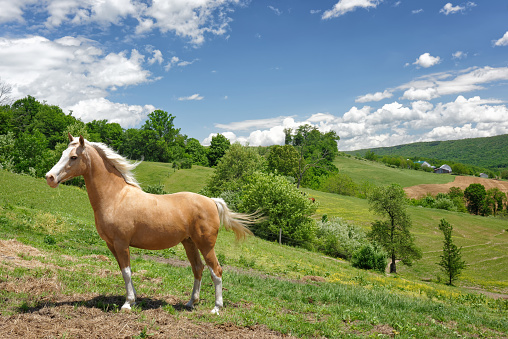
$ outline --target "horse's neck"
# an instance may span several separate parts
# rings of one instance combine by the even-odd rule
[[[90,161],[89,171],[84,176],[86,186],[92,208],[96,211],[109,205],[115,203],[116,198],[118,198],[121,190],[124,189],[127,184],[119,171],[100,155],[94,148],[90,147],[89,155]]]

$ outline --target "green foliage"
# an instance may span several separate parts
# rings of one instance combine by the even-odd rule
[[[159,184],[148,185],[142,189],[147,193],[161,195],[167,194],[169,193],[164,190],[164,185],[159,183]]]
[[[475,215],[484,214],[486,212],[484,208],[485,204],[485,199],[487,194],[484,186],[478,183],[473,183],[468,186],[464,191],[464,197],[467,202],[467,208],[470,213]]]
[[[269,152],[267,156],[267,170],[284,176],[290,176],[296,179],[298,174],[298,166],[299,154],[297,150],[291,145],[286,145],[282,146],[278,145],[270,146]]]
[[[285,243],[310,248],[315,238],[316,227],[315,222],[311,217],[316,210],[317,206],[306,197],[293,185],[289,183],[285,177],[279,176],[272,173],[268,174],[257,172],[248,178],[247,184],[243,188],[240,210],[244,212],[254,212],[260,209],[267,219],[252,228],[253,232],[258,236],[262,238],[274,241],[278,240],[280,228],[282,230],[282,241]]]
[[[438,265],[441,266],[447,277],[449,286],[456,280],[461,273],[461,272],[465,267],[465,261],[462,260],[461,249],[463,248],[458,248],[453,242],[452,237],[452,233],[453,227],[445,219],[441,219],[439,226],[439,229],[443,232],[444,236],[443,249],[443,253],[440,257],[441,259]]]
[[[336,173],[329,176],[323,183],[320,188],[326,192],[344,195],[351,196],[358,196],[360,190],[358,186],[352,179],[349,175],[341,173]]]
[[[208,164],[208,160],[206,151],[206,147],[202,146],[198,140],[194,138],[191,138],[187,140],[185,147],[185,153],[190,156],[191,160],[192,160],[192,164],[194,164],[202,166],[207,166]]]
[[[333,257],[342,258],[349,260],[355,251],[364,244],[368,242],[365,231],[360,227],[345,221],[339,218],[328,219],[327,217],[318,222],[317,221],[316,242],[316,249],[321,252]],[[327,215],[323,215],[324,218]]]
[[[340,138],[333,131],[326,133],[322,133],[315,127],[306,124],[299,126],[297,130],[293,133],[292,129],[285,129],[286,141],[286,145],[292,144],[298,152],[297,187],[304,185],[304,180],[306,180],[307,187],[318,188],[321,183],[321,179],[315,179],[322,174],[316,175],[317,169],[322,169],[321,173],[328,174],[327,172],[337,170],[332,162],[338,154],[337,142]],[[305,178],[306,174],[311,169],[315,170],[311,173]]]
[[[209,164],[212,167],[216,166],[221,158],[222,158],[231,145],[230,141],[226,137],[221,134],[218,134],[212,138],[210,145],[207,152],[207,156]]]
[[[367,243],[360,248],[355,251],[352,256],[351,261],[352,266],[357,268],[371,270],[375,270],[381,273],[384,273],[386,268],[387,262],[387,253],[381,248],[375,246],[369,243]]]
[[[210,178],[203,192],[204,193],[209,196],[218,196],[227,191],[240,191],[245,184],[248,177],[252,175],[253,173],[262,169],[264,160],[256,151],[256,150],[247,146],[243,146],[239,143],[233,143],[221,158],[213,174]]]
[[[372,240],[382,245],[391,257],[390,272],[396,274],[396,260],[399,259],[406,265],[411,265],[414,260],[419,260],[422,256],[421,251],[416,247],[413,236],[409,230],[413,224],[407,211],[407,203],[404,191],[400,185],[394,184],[389,186],[376,188],[368,198],[370,209],[375,213],[388,219],[384,221],[377,221],[372,224],[372,229],[369,236]]]

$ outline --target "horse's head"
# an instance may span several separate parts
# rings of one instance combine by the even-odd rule
[[[63,152],[59,161],[46,175],[47,184],[55,189],[59,184],[63,182],[84,174],[87,168],[87,158],[85,155],[85,141],[83,137],[75,138],[69,133],[69,138],[70,142],[68,148]]]

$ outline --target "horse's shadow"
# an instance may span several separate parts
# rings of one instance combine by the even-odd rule
[[[20,313],[35,313],[46,307],[52,308],[56,307],[69,305],[75,307],[83,307],[100,309],[105,312],[119,312],[125,300],[125,296],[119,296],[111,295],[109,296],[102,295],[86,300],[74,300],[58,302],[40,302],[31,307],[27,307],[25,304],[17,308]],[[132,309],[143,311],[171,307],[177,312],[191,311],[192,310],[184,305],[186,304],[178,303],[168,303],[164,300],[142,297],[137,297],[136,302]]]

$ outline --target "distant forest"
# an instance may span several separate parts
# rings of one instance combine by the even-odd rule
[[[373,152],[379,156],[400,156],[410,158],[435,159],[445,161],[450,161],[490,169],[496,171],[502,170],[508,168],[508,134],[491,137],[475,138],[458,140],[444,141],[421,142],[397,146],[366,149],[344,152],[353,155],[358,155],[364,157],[367,151]]]

